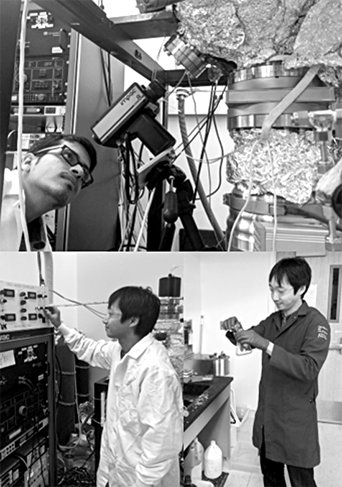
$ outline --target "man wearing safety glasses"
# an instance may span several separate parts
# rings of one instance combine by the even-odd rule
[[[97,163],[96,152],[90,141],[86,138],[74,135],[59,135],[48,136],[36,142],[24,156],[21,167],[23,194],[23,209],[20,208],[19,184],[18,171],[5,169],[3,197],[1,212],[0,237],[0,251],[12,251],[27,250],[27,236],[24,240],[24,230],[26,226],[31,250],[51,250],[47,234],[47,229],[44,219],[44,215],[49,212],[64,207],[73,201],[82,189],[90,185],[94,181],[91,174]]]

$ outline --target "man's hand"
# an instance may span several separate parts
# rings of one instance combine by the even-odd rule
[[[237,329],[241,329],[242,327],[241,323],[239,321],[236,317],[231,317],[221,322],[221,324],[224,330],[229,331],[235,332]]]
[[[59,310],[56,306],[52,305],[44,307],[44,311],[45,317],[52,323],[55,328],[58,328],[61,324],[61,315]]]
[[[223,329],[227,331],[226,336],[234,346],[237,344],[235,337],[235,333],[237,329],[241,329],[242,327],[241,323],[240,323],[236,317],[231,317],[223,321],[221,321],[221,325]]]
[[[264,351],[266,351],[267,347],[270,341],[266,339],[257,334],[254,330],[245,330],[247,331],[242,330],[242,331],[237,332],[235,336],[236,340],[243,345],[250,345],[251,347],[260,349]]]

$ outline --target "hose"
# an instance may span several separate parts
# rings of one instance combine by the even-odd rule
[[[203,207],[205,211],[213,229],[216,236],[217,240],[220,244],[225,241],[225,236],[212,210],[209,205],[203,186],[201,182],[198,178],[197,170],[189,143],[185,119],[185,115],[184,104],[185,96],[184,92],[178,92],[176,96],[177,96],[179,110],[178,111],[178,115],[180,130],[184,147],[186,156],[193,180],[196,185],[197,182],[197,188],[200,199]]]

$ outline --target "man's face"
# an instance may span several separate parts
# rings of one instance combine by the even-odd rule
[[[305,289],[304,285],[298,289],[297,293],[294,293],[294,289],[288,281],[287,277],[285,276],[282,281],[280,286],[274,277],[272,279],[269,284],[272,299],[275,304],[279,310],[285,313],[286,316],[297,310],[301,306],[302,302],[301,296]]]
[[[131,320],[129,319],[122,322],[122,313],[119,308],[119,304],[117,299],[108,309],[107,312],[107,317],[103,322],[105,326],[105,330],[109,338],[114,339],[118,339],[126,337],[130,326]]]
[[[71,142],[62,140],[53,148],[44,150],[43,154],[38,154],[31,159],[27,158],[24,159],[23,167],[25,186],[29,191],[40,191],[44,194],[50,196],[55,202],[55,207],[59,208],[67,205],[77,196],[80,191],[82,184],[83,169],[80,165],[70,166],[62,156],[60,147],[67,146],[78,155],[80,162],[85,165],[90,169],[91,163],[89,154],[83,146],[77,142]]]

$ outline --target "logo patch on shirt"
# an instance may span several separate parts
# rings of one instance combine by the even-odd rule
[[[325,327],[321,325],[319,325],[318,328],[318,338],[322,338],[326,340],[328,340],[328,329]]]

